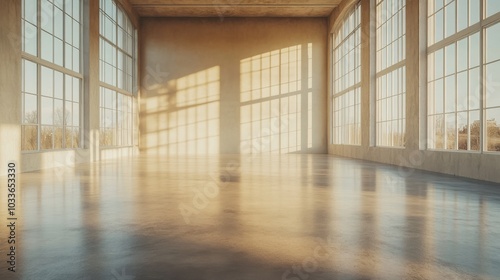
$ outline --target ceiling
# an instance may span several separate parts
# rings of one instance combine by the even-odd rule
[[[326,17],[330,15],[332,11],[342,0],[237,0],[128,0],[136,12],[142,17]]]

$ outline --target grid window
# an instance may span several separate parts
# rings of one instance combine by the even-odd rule
[[[31,151],[74,148],[79,148],[80,142],[81,82],[83,78],[81,72],[81,22],[80,24],[81,10],[80,2],[57,0],[22,0],[22,122],[22,151]]]
[[[441,1],[435,0],[429,2],[428,17],[429,48],[428,55],[428,148],[433,149],[480,151],[500,151],[500,101],[499,95],[500,87],[497,81],[500,74],[500,57],[497,52],[500,41],[496,35],[500,30],[500,18],[498,1],[481,0],[465,0]],[[492,24],[485,23],[486,18],[489,22],[497,22]]]
[[[134,80],[136,65],[136,40],[135,31],[130,20],[124,12],[113,1],[101,0],[100,5],[100,65],[101,97],[100,101],[101,115],[101,146],[130,146],[133,142],[135,113],[133,108],[134,104],[133,92]]]
[[[406,54],[406,0],[377,0],[376,13],[376,110],[376,130],[377,134],[376,141],[378,146],[399,147],[404,147],[405,143],[406,99],[406,68],[405,64]]]
[[[360,132],[360,93],[361,71],[361,32],[360,28],[361,16],[361,10],[359,2],[350,13],[346,17],[336,31],[333,41],[333,76],[334,85],[332,103],[333,112],[332,129],[332,140],[334,144],[343,144],[360,145],[361,141]]]

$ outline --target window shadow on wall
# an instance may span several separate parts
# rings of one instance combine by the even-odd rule
[[[161,20],[146,21],[142,51],[142,74],[140,119],[141,151],[146,154],[177,155],[256,154],[326,153],[326,101],[326,93],[322,83],[325,78],[313,76],[324,74],[322,46],[314,36],[304,35],[294,38],[282,33],[280,29],[289,30],[288,26],[280,25],[272,32],[263,32],[244,36],[240,30],[244,24],[221,23],[209,20],[201,22],[186,20]],[[214,28],[222,28],[225,32],[215,32]],[[193,32],[179,32],[180,27]],[[157,29],[168,35],[158,35]]]

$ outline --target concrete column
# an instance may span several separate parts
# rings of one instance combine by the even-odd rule
[[[21,94],[21,33],[21,1],[17,0],[3,0],[0,12],[0,45],[0,62],[1,60],[0,80],[0,175],[6,175],[8,163],[13,161],[19,166],[21,146]]]
[[[372,35],[372,25],[371,12],[371,4],[372,0],[361,0],[361,81],[361,144],[364,148],[375,144],[373,136],[375,132],[372,128],[371,123],[373,118],[375,118],[374,111],[374,106],[371,106],[376,103],[371,99],[375,90],[374,83],[372,83],[374,72],[373,68],[375,64],[371,58],[373,58],[372,51],[374,52],[374,48],[372,48],[375,41]]]
[[[419,85],[420,67],[420,35],[420,27],[419,14],[420,8],[418,0],[407,0],[406,7],[406,84],[407,88],[406,97],[406,149],[411,150],[419,150],[420,119],[419,117],[420,111]]]
[[[99,107],[100,103],[99,70],[99,0],[85,0],[84,5],[84,41],[83,39],[84,61],[84,97],[86,122],[84,126],[85,136],[84,149],[88,149],[90,162],[99,161],[100,159],[99,133],[100,125],[100,112]]]

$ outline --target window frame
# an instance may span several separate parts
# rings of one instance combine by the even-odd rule
[[[330,103],[331,109],[329,113],[331,121],[330,127],[331,131],[331,138],[330,143],[334,145],[344,145],[361,146],[361,137],[362,133],[361,124],[361,71],[362,65],[361,58],[362,40],[361,27],[362,23],[361,8],[361,1],[356,1],[346,12],[334,27],[330,36],[331,48],[331,77],[332,81],[331,88]],[[347,71],[339,71],[341,65],[348,57],[350,52],[353,52],[354,65],[352,71],[345,69]],[[352,107],[350,105],[339,107],[336,111],[336,102],[351,94],[354,95]],[[338,34],[348,23],[350,16],[354,16],[353,21],[354,26],[351,29],[348,34],[343,34],[342,39],[337,41]],[[353,115],[354,119],[354,123],[342,122],[336,126],[337,119],[335,114],[342,115],[342,119],[349,114],[351,109],[354,111]],[[348,78],[351,71],[353,76],[353,83],[347,81],[347,85],[337,85],[338,81]],[[353,140],[350,134],[345,134],[346,127],[348,128],[353,125],[355,129]],[[341,48],[345,49],[347,44],[347,54],[343,53],[341,58],[337,58],[338,52]],[[349,45],[349,41],[352,37],[355,42],[353,46]]]
[[[83,129],[84,125],[83,114],[84,109],[83,96],[84,89],[83,58],[83,3],[80,1],[75,2],[80,4],[78,11],[79,13],[79,53],[79,68],[79,72],[66,67],[66,16],[66,1],[58,0],[63,6],[62,13],[63,19],[62,62],[62,66],[42,58],[42,51],[41,34],[44,32],[42,24],[42,0],[34,0],[37,2],[36,11],[36,56],[25,51],[25,45],[24,26],[27,21],[25,12],[26,8],[25,0],[21,0],[21,21],[22,37],[21,48],[21,62],[23,70],[21,78],[24,89],[24,62],[28,61],[36,65],[37,73],[36,93],[37,99],[37,124],[25,123],[25,102],[24,97],[26,93],[22,89],[21,93],[22,97],[21,112],[21,130],[26,126],[37,126],[37,145],[36,149],[30,150],[25,150],[21,148],[21,153],[25,154],[67,150],[75,150],[83,148]],[[64,114],[68,100],[66,98],[66,75],[80,80],[79,92],[79,101],[78,126],[73,125],[69,126],[63,122],[62,127],[62,144],[61,148],[54,148],[54,140],[52,140],[52,149],[42,149],[42,127],[47,126],[56,127],[56,124],[48,125],[41,124],[42,111],[41,74],[42,67],[62,73],[63,77],[63,95],[62,99],[63,109]],[[77,128],[79,132],[77,147],[66,147],[66,128]],[[52,9],[56,9],[56,2],[52,3]],[[54,31],[49,35],[55,36]],[[52,24],[54,24],[54,17],[52,17]],[[22,138],[21,146],[25,140]],[[75,20],[72,15],[71,19]],[[54,47],[50,51],[54,51]]]
[[[490,107],[487,106],[485,97],[487,93],[485,89],[487,77],[485,75],[487,65],[492,64],[492,62],[486,62],[486,33],[488,28],[500,23],[500,10],[488,16],[486,4],[486,0],[479,0],[478,21],[464,28],[459,30],[458,23],[458,0],[453,0],[437,10],[429,8],[433,1],[429,2],[424,16],[426,25],[427,36],[432,36],[430,18],[446,8],[443,8],[454,2],[455,8],[455,32],[447,37],[445,34],[445,20],[443,17],[443,38],[436,42],[435,39],[429,40],[426,49],[427,71],[430,72],[430,68],[434,66],[432,63],[431,56],[442,50],[445,58],[445,49],[450,46],[455,45],[455,52],[457,52],[457,44],[463,40],[478,34],[479,38],[479,46],[477,46],[479,51],[479,65],[471,68],[468,61],[466,70],[458,71],[458,54],[455,53],[455,70],[453,74],[455,77],[455,110],[451,113],[455,114],[455,131],[457,140],[453,149],[446,148],[446,140],[443,148],[436,148],[434,142],[432,146],[428,144],[426,149],[432,151],[450,152],[455,153],[488,154],[498,155],[500,151],[488,151],[487,123],[486,112]],[[470,70],[476,68],[479,70],[479,78],[478,82],[479,92],[479,108],[475,109],[470,109],[470,97],[468,96],[467,105],[467,110],[463,111],[458,111],[458,75],[464,71],[468,73],[468,94],[470,89],[470,78],[469,74]],[[471,150],[470,117],[470,113],[477,111],[479,116],[479,146],[477,150]],[[457,114],[467,112],[467,149],[459,149],[458,119]],[[427,141],[431,143],[430,132],[429,113],[427,110],[425,117]],[[427,88],[425,92],[427,101],[430,93],[429,84],[437,80],[435,78],[431,79],[429,74],[425,76]],[[470,57],[470,39],[467,44],[468,48],[467,56]],[[470,2],[468,2],[467,10],[470,21],[471,14],[469,14]],[[444,69],[443,72],[443,84],[445,84],[446,74]],[[446,99],[445,92],[443,89],[443,103]],[[440,114],[446,117],[447,111]],[[442,69],[446,68],[444,61]],[[496,106],[493,108],[500,108]]]
[[[99,123],[100,137],[99,142],[102,149],[121,147],[132,147],[136,145],[138,140],[136,136],[136,119],[137,115],[136,104],[137,72],[137,56],[138,52],[137,39],[137,30],[126,11],[114,0],[110,1],[115,10],[114,18],[108,14],[103,6],[104,0],[99,0],[99,46],[99,67],[100,71],[99,76],[99,94],[100,98],[99,107],[100,120]],[[115,64],[110,66],[114,68],[115,74],[115,85],[108,83],[102,75],[104,70],[102,64],[108,64],[102,56],[104,46],[100,45],[106,43],[114,50],[115,56]],[[122,94],[122,99],[130,98],[130,111],[126,111],[128,122],[128,134],[124,139],[123,130],[119,128],[120,124],[118,123],[119,115],[124,104],[119,104],[118,94]],[[131,66],[130,85],[129,90],[118,85],[118,73],[126,68],[126,57],[130,58],[131,62]],[[118,35],[119,29],[127,28],[126,24],[130,24],[131,32],[125,30],[126,34],[131,36],[131,49],[128,51],[118,45]],[[103,114],[104,110],[109,110],[114,111],[116,123],[110,128],[103,127]],[[104,35],[104,22],[102,21],[105,17],[109,17],[113,26],[114,37],[116,42],[115,43]],[[102,94],[107,91],[111,91],[115,93],[115,103],[113,108],[104,107]],[[111,144],[104,144],[103,139],[104,135],[102,133],[104,129],[110,129],[113,131]],[[126,25],[122,27],[118,22],[118,16],[120,12]],[[119,68],[119,51],[123,54],[122,69]],[[128,144],[122,144],[126,138]],[[123,78],[125,82],[126,73]]]
[[[375,86],[373,102],[374,100],[375,116],[373,122],[375,134],[374,137],[376,147],[403,149],[406,147],[406,135],[407,131],[406,126],[407,121],[406,100],[407,86],[406,81],[407,73],[407,69],[406,65],[407,59],[406,47],[407,43],[406,25],[407,9],[406,0],[394,0],[401,1],[401,7],[382,22],[381,18],[383,14],[379,12],[379,7],[382,12],[384,3],[388,3],[387,0],[375,0],[373,12],[376,23],[374,27],[374,59],[375,63],[374,78],[373,82]],[[394,17],[399,15],[400,13],[402,25],[397,29],[403,31],[399,34],[391,34],[399,36],[389,42],[381,31],[383,26],[391,20],[391,28],[398,24],[392,22]],[[400,122],[401,135],[400,144],[395,142],[393,133],[387,133],[387,129],[383,132],[393,138],[383,141],[381,137],[381,125],[393,123],[391,122]],[[391,119],[387,115],[384,119],[380,119],[381,113],[386,113],[379,109],[379,105],[382,100],[386,102],[396,96],[398,100],[396,104],[400,107],[397,114],[394,113],[391,105]],[[383,87],[380,84],[383,79],[387,80],[388,75],[396,75],[396,87],[402,92],[393,93],[389,96],[387,90],[387,86],[385,86],[385,97],[378,97],[384,92],[379,90]],[[379,58],[379,51],[389,48],[391,44],[396,44],[401,38],[401,42],[398,57],[395,61],[391,60],[391,65],[387,66],[388,58],[387,53],[384,59],[381,53]],[[381,42],[384,37],[387,41],[381,47]],[[382,59],[385,60],[385,65],[382,65]]]

